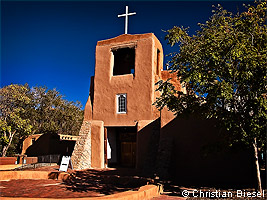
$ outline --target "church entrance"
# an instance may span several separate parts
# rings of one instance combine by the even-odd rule
[[[125,167],[134,168],[136,163],[136,137],[137,131],[136,127],[109,127],[105,130],[107,130],[107,138],[105,147],[107,167]]]

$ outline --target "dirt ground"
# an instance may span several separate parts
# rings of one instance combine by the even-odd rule
[[[128,169],[107,169],[95,170],[89,169],[78,171],[68,170],[69,173],[71,173],[70,179],[64,182],[57,180],[31,180],[27,179],[23,180],[18,180],[0,181],[1,196],[10,197],[21,197],[44,198],[67,198],[90,197],[96,197],[113,194],[120,192],[131,190],[138,190],[141,186],[145,185],[150,182],[148,179],[136,176],[134,170],[132,171]],[[28,169],[26,170],[43,171],[52,171],[50,172],[58,171],[59,166],[51,166],[34,169]]]
[[[188,199],[212,199],[208,197],[193,197],[193,191],[197,190],[196,195],[200,195],[199,191],[206,192],[204,196],[211,195],[215,190],[220,191],[222,196],[223,192],[230,192],[233,194],[233,198],[224,198],[221,196],[220,198],[211,198],[214,199],[267,199],[267,190],[265,190],[264,197],[260,198],[236,197],[237,193],[236,194],[237,189],[216,188],[206,187],[197,187],[176,185],[170,182],[163,182],[140,176],[138,172],[134,169],[120,168],[122,169],[91,169],[76,171],[68,169],[68,173],[71,173],[70,179],[64,182],[57,180],[18,180],[0,181],[0,189],[1,193],[0,196],[11,197],[53,198],[67,198],[90,197],[98,197],[117,193],[130,190],[137,190],[142,186],[150,183],[155,184],[159,183],[164,185],[164,194],[159,197],[153,198],[153,200],[178,200],[185,199],[182,194],[185,190],[189,192]],[[43,171],[58,172],[59,166],[50,166],[33,169],[28,169],[26,170]],[[242,189],[243,192],[246,192],[245,196],[250,192],[255,192],[255,189]]]

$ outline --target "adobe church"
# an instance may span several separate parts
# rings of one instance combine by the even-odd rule
[[[166,80],[170,78],[176,89],[185,93],[187,89],[182,87],[175,74],[163,69],[163,50],[160,42],[153,33],[132,35],[124,34],[117,37],[97,42],[95,54],[95,74],[91,79],[90,93],[85,108],[84,120],[77,140],[72,155],[72,162],[75,169],[115,167],[128,167],[140,169],[151,175],[156,173],[163,177],[171,177],[183,183],[193,183],[206,181],[212,183],[216,182],[221,183],[246,184],[251,182],[254,173],[253,162],[249,154],[233,149],[229,149],[222,152],[212,150],[212,154],[207,154],[204,150],[216,143],[221,143],[220,132],[214,120],[204,120],[193,117],[189,119],[177,118],[167,108],[160,111],[152,105],[160,94],[156,90],[155,83],[160,80]]]
[[[139,163],[143,153],[139,150],[145,141],[140,140],[140,131],[146,126],[160,117],[160,112],[152,105],[158,95],[156,91],[155,83],[161,79],[165,80],[171,76],[176,77],[167,71],[163,71],[163,51],[160,42],[153,33],[134,35],[124,34],[115,38],[97,42],[96,50],[96,57],[95,76],[91,78],[91,83],[90,94],[85,109],[84,121],[81,133],[90,125],[91,133],[91,162],[83,168],[93,167],[102,168],[106,166],[125,166],[134,167]],[[177,83],[177,88],[182,89],[179,83]],[[73,157],[75,155],[75,148]]]

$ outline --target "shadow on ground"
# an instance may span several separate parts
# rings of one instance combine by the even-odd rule
[[[164,196],[177,197],[183,197],[184,191],[186,191],[188,195],[187,197],[199,197],[202,193],[203,199],[209,199],[209,197],[213,197],[224,198],[224,195],[229,198],[236,198],[241,200],[246,199],[250,196],[245,196],[251,194],[256,195],[257,189],[241,186],[225,185],[205,185],[207,186],[199,185],[184,185],[182,186],[173,182],[169,181],[159,181],[160,184],[164,185]],[[267,192],[266,186],[267,185],[263,186],[264,192],[265,195]],[[264,199],[264,197],[257,193],[260,197],[256,199]],[[240,197],[240,191],[242,191],[242,195]]]
[[[76,192],[81,192],[94,191],[106,195],[112,194],[125,191],[132,190],[138,190],[142,186],[151,183],[149,179],[141,177],[135,174],[139,174],[135,170],[127,169],[102,170],[97,170],[87,169],[89,170],[77,171],[73,172],[68,180],[67,179],[64,183],[67,189]]]

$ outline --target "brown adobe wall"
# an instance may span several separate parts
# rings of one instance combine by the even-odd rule
[[[170,78],[172,78],[169,81],[175,88],[176,91],[181,91],[186,94],[186,88],[182,86],[182,85],[178,79],[177,78],[177,72],[171,73],[171,71],[165,70],[163,71],[161,71],[161,80],[166,81]],[[175,117],[174,113],[168,110],[169,109],[165,107],[160,111],[161,121],[161,127],[163,127],[175,118]],[[158,95],[160,95],[159,93]]]
[[[178,183],[189,184],[202,184],[202,186],[206,184],[213,184],[232,186],[248,185],[253,186],[254,165],[251,153],[246,149],[241,146],[237,146],[234,148],[228,148],[223,139],[225,132],[220,129],[215,127],[217,121],[213,120],[206,120],[193,117],[185,119],[183,118],[176,118],[164,126],[161,130],[160,144],[157,162],[160,163],[157,167],[162,176],[166,176],[166,170]],[[215,146],[221,143],[221,151],[218,151],[220,146]]]
[[[175,118],[160,128],[158,120],[150,121],[139,121],[137,125],[138,129],[137,138],[137,168],[141,170],[144,175],[154,177],[156,173],[160,178],[172,179],[179,184],[183,184],[207,186],[211,185],[233,187],[253,187],[255,176],[253,158],[251,152],[240,145],[228,148],[224,140],[226,132],[215,126],[217,124],[215,120],[206,120],[194,117],[187,118]]]
[[[85,106],[84,113],[84,119],[85,121],[89,121],[92,120],[92,107],[90,95],[89,96]]]
[[[0,157],[0,165],[14,165],[15,163],[18,159],[17,157]],[[26,160],[26,164],[38,163],[36,162],[38,161],[37,157],[27,157],[25,158]],[[20,163],[21,165],[22,161],[22,157],[21,156],[18,164]]]
[[[160,118],[158,118],[158,119],[150,121],[143,121],[145,120],[138,121],[137,128],[137,161],[136,166],[137,168],[142,170],[143,173],[147,176],[152,176],[155,172],[155,168],[158,149],[160,136]]]
[[[168,108],[164,107],[161,111],[161,127],[163,127],[173,120],[175,117],[174,113],[168,110]]]
[[[22,153],[21,152],[22,155],[26,153],[27,148],[32,145],[32,139],[33,139],[37,140],[42,134],[33,134],[35,135],[31,135],[24,140],[23,142]]]
[[[35,156],[50,155],[54,155],[58,154],[63,155],[71,155],[72,152],[74,148],[75,142],[76,141],[60,140],[60,135],[59,135],[55,133],[45,133],[47,134],[42,134],[33,144],[26,149],[25,154],[28,156]]]
[[[105,122],[101,121],[92,120],[91,123],[91,167],[94,168],[104,168],[104,123]]]
[[[159,49],[162,53],[162,47],[152,32],[148,34],[134,35],[122,35],[115,38],[103,41],[99,41],[96,48],[96,60],[94,88],[93,120],[103,120],[106,126],[134,126],[138,120],[153,120],[159,116],[159,112],[155,112],[155,109],[152,105],[155,99],[155,78],[154,78],[156,50]],[[129,74],[117,76],[113,76],[112,60],[111,59],[112,55],[111,49],[119,46],[123,47],[129,45],[136,45],[135,60],[135,75]],[[116,94],[121,94],[126,92],[127,96],[127,114],[117,114],[116,109]]]
[[[149,37],[155,37],[153,33],[148,33],[144,34],[137,34],[133,35],[129,34],[125,34],[118,36],[114,38],[109,39],[100,41],[97,42],[97,46],[103,46],[107,45],[116,44],[114,43],[120,44],[124,43],[128,41],[136,40],[140,40],[145,39]]]
[[[169,82],[174,86],[177,91],[181,91],[185,93],[186,93],[186,90],[184,86],[183,88],[180,82],[177,78],[177,72],[172,73],[172,71],[166,70],[165,70],[161,72],[161,79],[164,81],[168,80],[170,77],[171,79]]]
[[[182,88],[176,73],[170,73],[170,71],[163,70],[163,50],[160,42],[152,32],[147,34],[129,35],[123,35],[110,39],[97,42],[96,53],[95,77],[91,77],[90,93],[85,109],[84,119],[88,121],[93,119],[96,120],[102,120],[105,122],[105,126],[134,126],[138,120],[152,120],[157,119],[160,115],[160,113],[156,107],[152,105],[160,95],[160,93],[156,91],[155,83],[161,79],[165,81],[169,78],[172,78],[171,82],[177,90],[181,90],[186,92],[185,88]],[[115,47],[126,46],[136,44],[136,52],[135,75],[129,74],[117,76],[112,76],[112,72],[111,49]],[[127,114],[116,114],[116,94],[120,93],[127,93]],[[173,114],[167,110],[163,112],[166,117],[164,117],[166,123],[173,119]]]
[[[90,90],[87,102],[86,103],[84,111],[84,119],[85,121],[89,121],[92,120],[93,116],[92,117],[93,113],[92,107],[94,100],[94,76],[91,76],[90,86]]]

